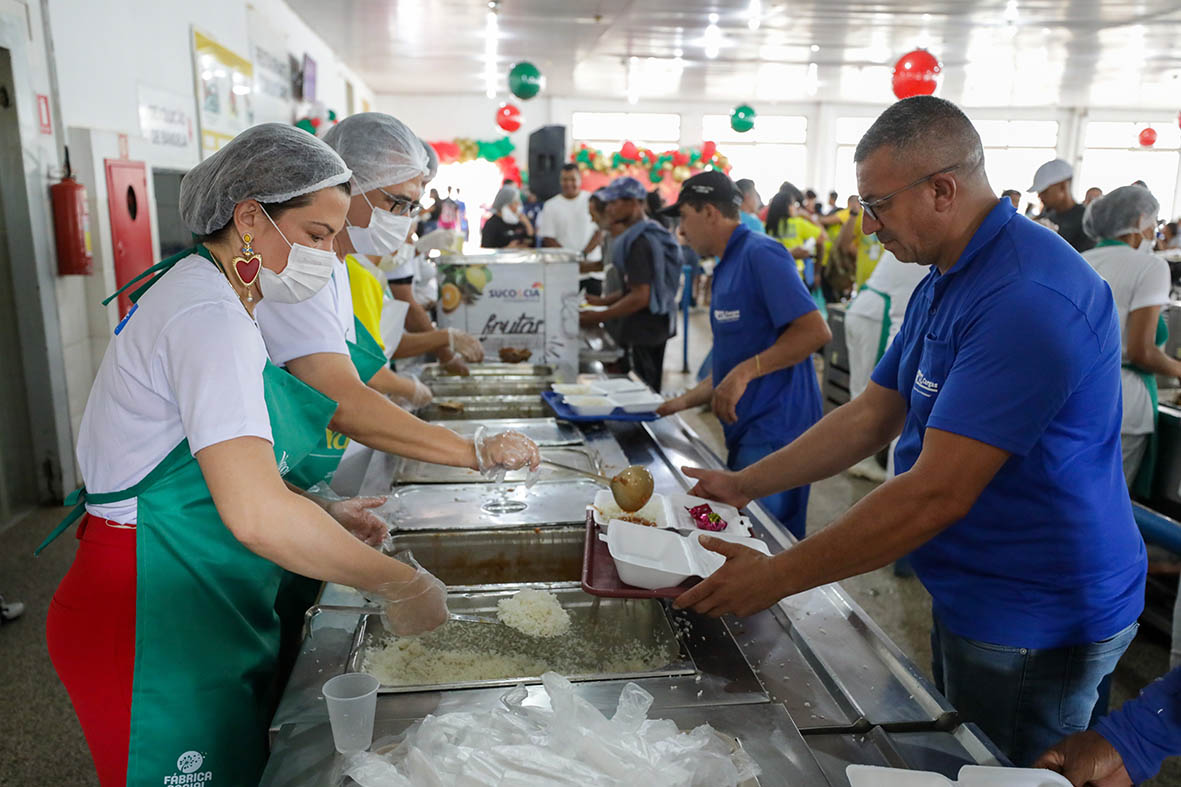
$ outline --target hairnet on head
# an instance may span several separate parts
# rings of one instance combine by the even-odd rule
[[[431,145],[423,139],[422,143],[428,159],[428,169],[425,178],[425,182],[429,182],[433,180],[437,174],[439,163],[438,155]]]
[[[429,173],[429,161],[422,142],[405,124],[388,114],[369,112],[352,115],[340,121],[324,135],[323,140],[337,152],[353,172],[353,194],[366,192],[376,188],[400,184]]]
[[[507,185],[502,187],[496,195],[492,203],[492,208],[493,212],[498,212],[515,201],[520,198],[520,191],[514,186]]]
[[[221,230],[230,222],[236,205],[250,199],[265,203],[279,203],[348,181],[352,174],[342,158],[318,138],[296,127],[278,123],[264,123],[244,130],[225,146],[190,170],[182,179],[179,197],[179,212],[187,228],[199,237]]]
[[[1114,239],[1127,234],[1137,234],[1141,232],[1141,224],[1144,216],[1155,221],[1159,208],[1159,203],[1148,189],[1138,186],[1124,186],[1115,189],[1093,201],[1086,209],[1083,221],[1083,228],[1087,235],[1096,240],[1107,239]]]

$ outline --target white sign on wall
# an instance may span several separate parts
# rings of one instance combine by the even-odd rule
[[[197,150],[195,107],[192,96],[184,96],[141,84],[138,88],[138,110],[141,134],[151,145],[168,150],[171,154],[195,161]]]
[[[530,350],[530,363],[554,364],[562,368],[570,380],[577,371],[579,342],[578,309],[578,262],[493,262],[495,256],[489,254],[488,262],[471,258],[453,264],[442,260],[438,266],[440,325],[455,327],[473,335],[481,341],[488,361],[498,362],[501,349]]]

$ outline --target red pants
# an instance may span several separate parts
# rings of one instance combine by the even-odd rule
[[[47,618],[47,639],[50,658],[70,696],[92,754],[102,787],[125,787],[127,778],[136,623],[136,529],[109,526],[107,521],[86,515],[79,524],[78,537],[81,542],[72,566],[55,593]]]

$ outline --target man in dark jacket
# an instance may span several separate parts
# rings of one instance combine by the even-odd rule
[[[633,371],[656,392],[661,390],[664,354],[667,341],[674,334],[677,286],[681,275],[680,247],[666,228],[645,216],[647,191],[636,178],[621,177],[600,192],[606,208],[610,231],[613,236],[611,258],[624,280],[623,290],[609,295],[586,297],[591,305],[608,307],[601,311],[585,311],[580,316],[580,325],[596,325],[609,320],[620,320],[619,342],[626,353],[621,362],[623,372]]]

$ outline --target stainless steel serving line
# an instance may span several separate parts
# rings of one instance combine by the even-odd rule
[[[654,696],[650,717],[708,721],[722,734],[735,736],[764,768],[758,784],[844,785],[844,765],[853,762],[935,770],[953,775],[961,764],[997,764],[1005,761],[977,730],[959,723],[958,715],[840,587],[832,585],[797,595],[751,617],[712,619],[673,609],[670,602],[649,601],[631,611],[635,642],[662,630],[677,633],[679,655],[647,671],[573,676],[578,694],[605,712],[613,712],[621,687],[631,679]],[[380,512],[393,523],[393,551],[409,549],[421,563],[447,583],[453,608],[494,609],[488,601],[528,586],[552,589],[583,616],[596,606],[579,588],[584,510],[600,487],[587,479],[553,478],[526,488],[523,483],[426,483],[398,458],[372,453],[361,483],[348,493],[390,495]],[[360,665],[369,644],[381,642],[381,631],[356,612],[332,610],[366,603],[353,589],[328,584],[319,599],[324,609],[310,613],[304,644],[272,723],[273,750],[264,785],[341,784],[319,688],[329,677]],[[682,465],[721,467],[723,463],[679,417],[644,423],[558,424],[551,419],[517,420],[512,425],[594,456],[606,474],[630,464],[643,464],[652,473],[657,491],[687,490],[692,485],[680,470]],[[538,676],[517,676],[499,680],[389,686],[378,699],[378,736],[394,734],[429,714],[496,707],[505,685]],[[770,516],[755,503],[747,508],[756,532],[775,552],[791,547],[795,540]]]

